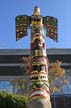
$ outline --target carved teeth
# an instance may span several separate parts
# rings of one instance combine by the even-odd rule
[[[33,79],[34,80],[35,79],[44,80],[48,80],[47,74],[34,74],[30,76],[31,81]]]

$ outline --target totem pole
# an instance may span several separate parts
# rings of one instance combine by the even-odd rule
[[[27,29],[31,29],[31,37],[30,52],[30,56],[31,60],[30,58],[29,74],[30,83],[29,92],[29,96],[28,94],[29,99],[28,108],[51,108],[50,95],[49,87],[48,74],[48,68],[47,57],[45,41],[44,36],[44,30],[42,29],[46,29],[46,36],[47,36],[55,41],[58,41],[57,32],[57,23],[58,23],[56,18],[48,16],[44,17],[40,15],[40,9],[37,7],[35,7],[34,10],[34,14],[31,16],[24,15],[18,16],[16,18],[16,40],[18,40],[27,35]]]

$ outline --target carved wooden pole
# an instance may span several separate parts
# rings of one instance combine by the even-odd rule
[[[49,87],[48,74],[48,67],[47,58],[46,47],[44,35],[44,30],[43,30],[45,27],[46,31],[46,35],[54,40],[58,41],[57,40],[57,19],[52,17],[46,16],[47,17],[42,17],[40,14],[40,10],[37,6],[36,8],[35,6],[34,13],[33,15],[29,17],[30,16],[17,16],[16,19],[16,38],[17,40],[27,35],[27,28],[30,28],[31,30],[31,36],[30,53],[30,58],[31,56],[29,73],[30,82],[29,95],[28,94],[29,99],[28,108],[51,108],[50,95]]]

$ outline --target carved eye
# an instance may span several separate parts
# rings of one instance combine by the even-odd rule
[[[37,65],[33,65],[32,70],[33,71],[37,71],[38,70],[38,66]]]
[[[45,65],[40,65],[40,71],[45,71],[45,67],[46,69]]]

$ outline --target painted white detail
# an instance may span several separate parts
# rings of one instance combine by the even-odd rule
[[[50,95],[44,90],[39,90],[35,91],[29,96],[30,98],[36,95],[42,95],[49,98],[50,100]]]

